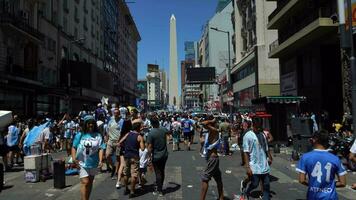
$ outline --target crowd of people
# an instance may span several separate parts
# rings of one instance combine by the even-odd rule
[[[181,142],[184,142],[184,150],[190,151],[195,137],[199,136],[201,157],[205,158],[207,163],[201,177],[201,190],[200,199],[205,200],[208,189],[209,183],[212,177],[216,182],[220,200],[224,199],[223,190],[223,182],[219,165],[219,156],[231,156],[230,148],[231,138],[235,137],[240,148],[241,158],[241,166],[246,167],[246,178],[241,181],[241,194],[248,196],[261,184],[263,193],[261,199],[270,199],[270,166],[273,161],[269,148],[269,144],[273,139],[272,134],[263,125],[261,118],[249,114],[237,115],[232,119],[225,116],[215,117],[211,115],[198,116],[191,113],[148,113],[140,112],[134,107],[117,106],[113,104],[109,110],[98,103],[96,110],[90,111],[85,105],[82,110],[75,118],[66,113],[61,116],[54,117],[47,114],[40,117],[22,122],[16,115],[0,143],[0,148],[7,171],[20,163],[27,151],[31,154],[49,152],[66,151],[70,159],[71,166],[78,168],[81,187],[81,199],[89,199],[95,175],[105,167],[113,179],[117,179],[116,188],[124,188],[124,194],[132,198],[137,195],[136,188],[145,188],[147,168],[152,168],[156,175],[154,195],[164,196],[163,184],[165,177],[165,168],[168,158],[168,143],[172,141],[172,151],[181,151]],[[326,136],[327,132],[316,130],[312,140],[315,150],[304,155],[299,162],[297,169],[300,183],[308,186],[308,199],[335,199],[336,193],[335,187],[341,187],[346,185],[345,171],[338,157],[327,152]],[[28,145],[28,138],[35,128],[40,126],[45,124],[32,144]],[[350,159],[356,159],[356,143],[351,150]]]

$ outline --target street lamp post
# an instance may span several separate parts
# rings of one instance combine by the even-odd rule
[[[353,30],[353,26],[352,5],[351,0],[346,0],[347,1],[348,13],[348,31],[346,36],[346,30],[345,26],[346,22],[345,17],[345,0],[341,0],[337,0],[338,4],[338,16],[340,31],[342,35],[341,46],[345,48],[350,48],[350,59],[349,57],[350,62],[352,85],[351,91],[352,97],[352,108],[353,130],[353,134],[356,138],[356,61],[354,49]],[[342,38],[347,38],[346,43],[344,39]]]
[[[228,63],[227,72],[228,88],[228,93],[232,88],[232,83],[230,75],[231,77],[231,60],[230,43],[230,33],[229,31],[225,31],[221,30],[216,27],[211,27],[211,29],[217,31],[217,32],[221,32],[227,34],[228,44]],[[230,117],[232,120],[232,105],[230,103],[229,107]]]

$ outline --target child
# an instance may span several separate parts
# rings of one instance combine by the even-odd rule
[[[146,182],[147,182],[145,178],[145,175],[147,171],[148,157],[148,151],[146,147],[143,151],[140,148],[139,153],[140,160],[139,177],[139,184],[142,188],[143,186]]]

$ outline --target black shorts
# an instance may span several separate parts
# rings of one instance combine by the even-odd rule
[[[14,146],[9,147],[11,146],[7,146],[7,151],[10,152],[10,151],[15,152],[19,152],[20,151],[20,147],[19,149],[18,145],[14,145]]]
[[[193,137],[193,136],[192,132],[185,132],[183,133],[184,139],[185,140],[191,141]]]
[[[0,156],[5,157],[8,152],[6,145],[0,145]]]
[[[221,181],[221,172],[219,168],[219,158],[217,157],[210,157],[207,162],[207,166],[203,173],[201,177],[202,181],[206,182],[210,181],[212,177],[218,182]]]

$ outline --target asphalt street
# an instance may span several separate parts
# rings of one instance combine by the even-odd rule
[[[137,190],[139,196],[135,198],[139,200],[162,199],[181,199],[192,200],[199,199],[200,189],[200,176],[201,172],[205,167],[205,160],[201,158],[197,150],[198,146],[195,144],[191,151],[170,152],[166,168],[165,193],[164,197],[157,197],[152,194],[154,178],[154,173],[149,171],[147,176],[148,182],[144,189]],[[24,174],[21,168],[13,172],[6,172],[5,176],[6,184],[5,189],[0,195],[0,199],[9,200],[33,200],[37,199],[60,200],[80,199],[80,186],[78,176],[66,176],[66,183],[67,187],[61,190],[53,188],[53,180],[47,180],[46,182],[28,183],[24,183]],[[295,162],[289,160],[288,152],[282,151],[281,153],[274,156],[271,173],[271,183],[272,199],[278,199],[282,200],[291,199],[305,199],[306,195],[306,187],[297,182],[297,174],[295,171]],[[226,199],[234,199],[234,194],[239,194],[240,182],[245,175],[245,170],[240,165],[240,157],[238,152],[230,156],[220,157],[220,167],[223,174],[224,192]],[[118,199],[127,199],[128,197],[123,195],[124,190],[115,188],[116,180],[112,180],[109,173],[101,173],[95,177],[94,187],[92,192],[91,199],[95,200]],[[347,186],[346,188],[338,189],[339,199],[355,199],[356,193]],[[217,199],[217,191],[215,182],[212,180],[209,185],[209,190],[207,195],[207,199]],[[348,186],[356,181],[356,173],[349,172],[347,176]],[[260,192],[258,188],[254,195],[258,199]]]

